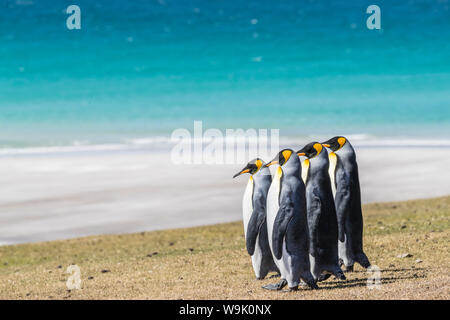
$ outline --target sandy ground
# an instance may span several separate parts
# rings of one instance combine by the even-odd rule
[[[232,175],[244,166],[240,165],[174,165],[170,160],[170,155],[163,152],[156,153],[132,152],[122,153],[109,153],[32,156],[0,156],[0,175],[2,183],[2,195],[0,201],[0,244],[6,244],[61,239],[96,234],[125,233],[210,224],[240,220],[241,216],[241,200],[247,178],[231,179]],[[390,147],[386,148],[357,148],[363,203],[380,202],[432,197],[450,194],[450,171],[450,148],[401,148]]]
[[[282,299],[319,299],[357,300],[362,299],[450,299],[450,196],[423,200],[367,204],[363,206],[365,227],[364,232],[364,250],[373,265],[373,269],[367,270],[356,264],[354,272],[347,272],[345,282],[332,277],[318,284],[319,290],[311,290],[302,286],[297,292],[276,292],[263,290],[260,286],[278,281],[273,279],[256,280],[245,245],[245,239],[242,221],[198,227],[135,233],[134,234],[93,236],[56,241],[0,246],[0,299],[263,299],[267,300]],[[69,286],[76,283],[80,286],[74,288]]]

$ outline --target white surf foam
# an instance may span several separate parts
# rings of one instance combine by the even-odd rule
[[[173,141],[170,136],[150,136],[152,137],[134,138],[129,138],[123,139],[115,143],[92,144],[88,141],[75,140],[69,145],[40,146],[34,147],[6,147],[0,148],[0,156],[40,155],[51,154],[61,154],[103,152],[150,151],[169,150],[179,142]],[[346,136],[355,147],[441,147],[450,148],[450,139],[436,139],[430,138],[424,139],[416,138],[394,137],[378,137],[370,134],[361,133]],[[311,134],[312,135],[294,136],[280,136],[280,140],[279,144],[280,148],[289,147],[296,149],[312,141],[323,142],[331,137],[331,135]],[[223,141],[224,145],[235,142],[237,149],[242,148],[246,148],[246,144],[262,143],[266,143],[270,144],[270,137],[237,137],[239,138],[223,136]],[[204,147],[213,142],[212,138],[197,139],[193,137],[190,141],[191,144],[202,143]]]

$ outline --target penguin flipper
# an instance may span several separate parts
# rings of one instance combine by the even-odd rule
[[[340,219],[341,220],[340,224],[344,224],[339,229],[338,237],[341,242],[345,242],[345,219],[344,217],[348,216],[349,211],[351,207],[350,187],[348,183],[342,182],[340,185],[339,191],[336,192],[335,198],[336,210],[338,217],[338,223]]]
[[[361,208],[359,185],[359,182],[356,176],[356,179],[344,180],[340,187],[342,191],[336,194],[336,206],[338,214],[342,214],[345,220],[343,233],[345,233],[344,238],[348,243],[349,248],[346,250],[348,251],[352,261],[355,261],[365,268],[370,267],[370,263],[362,248],[362,240],[363,220]],[[341,240],[341,233],[339,233],[339,240]],[[349,269],[353,269],[347,267],[347,271],[353,271]]]
[[[314,188],[309,196],[311,197],[310,206],[307,213],[315,218],[311,220],[317,222],[309,225],[311,238],[312,246],[310,246],[310,252],[314,257],[318,253],[316,252],[319,246],[319,225],[320,217],[322,210],[322,204],[321,199],[318,192],[316,188]]]
[[[265,201],[263,201],[263,198],[259,198],[254,202],[254,206],[252,214],[247,227],[246,240],[246,245],[249,255],[253,255],[255,250],[257,237],[259,233],[261,227],[265,220],[265,209],[266,211]]]
[[[274,223],[272,238],[272,242],[274,254],[277,259],[281,259],[283,250],[283,243],[287,229],[289,223],[294,215],[294,210],[293,203],[290,201],[282,204],[279,209],[276,217]]]

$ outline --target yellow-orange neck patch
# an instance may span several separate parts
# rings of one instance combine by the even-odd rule
[[[277,169],[276,176],[278,179],[281,178],[283,172],[281,167],[280,165]]]
[[[303,182],[306,184],[307,179],[309,170],[310,161],[307,159],[302,162],[302,171],[301,173]]]

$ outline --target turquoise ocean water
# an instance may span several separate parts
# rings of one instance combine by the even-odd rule
[[[48,0],[0,0],[0,149],[55,146],[96,145],[165,139],[176,128],[192,129],[194,120],[202,120],[205,128],[279,128],[282,136],[303,137],[341,134],[378,139],[405,139],[450,140],[450,0],[372,1],[351,1],[185,0],[149,0],[145,1],[87,0],[62,1]],[[65,8],[76,3],[81,9],[81,30],[67,30]],[[381,9],[381,30],[368,30],[366,7],[376,3]]]

